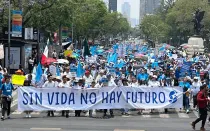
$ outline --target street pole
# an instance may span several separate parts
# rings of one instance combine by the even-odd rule
[[[10,0],[9,1],[9,12],[8,25],[8,64],[7,62],[8,66],[8,70],[7,68],[8,74],[10,74],[10,45],[11,39],[10,41],[11,37],[10,39],[11,31],[10,32],[11,24],[10,26],[11,22],[11,4],[10,6],[11,2]]]
[[[72,43],[74,43],[73,39],[74,40],[74,38],[73,38],[74,36],[74,31],[73,27],[74,29],[73,25],[74,23],[72,21]]]

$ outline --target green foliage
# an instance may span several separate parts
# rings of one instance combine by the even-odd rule
[[[167,39],[167,36],[170,30],[170,26],[169,26],[162,20],[160,16],[156,15],[148,15],[146,16],[145,16],[141,23],[140,28],[141,29],[143,34],[145,35],[147,39],[152,39],[154,41],[159,41],[157,42],[163,41]]]
[[[77,38],[90,38],[95,39],[100,37],[104,35],[111,35],[115,36],[119,34],[125,34],[130,30],[130,26],[127,20],[121,14],[117,13],[109,13],[106,7],[105,3],[100,0],[42,0],[33,0],[35,2],[30,2],[31,0],[12,0],[12,10],[18,10],[23,9],[23,27],[32,27],[40,29],[44,31],[51,32],[57,31],[59,27],[63,26],[71,28],[73,23],[74,35]],[[2,17],[0,12],[0,18],[3,18],[0,26],[7,26],[8,16],[8,8],[3,1],[0,1],[0,7],[4,8],[4,12],[2,13]]]
[[[169,27],[165,30],[163,34],[169,41],[170,37],[174,43],[187,42],[189,36],[192,36],[194,33],[194,26],[192,21],[193,19],[193,12],[194,14],[196,9],[201,9],[201,10],[206,12],[204,18],[203,23],[205,27],[204,28],[201,33],[203,38],[207,39],[209,38],[210,28],[210,6],[208,2],[208,0],[175,0],[177,1],[171,0],[167,0],[166,2],[162,2],[161,7],[157,10],[158,12],[153,16],[153,21],[157,21],[155,19],[161,18],[162,22],[163,23]],[[156,34],[156,30],[151,30],[151,29],[150,25],[143,24],[140,26],[145,29],[143,30],[149,29],[149,31],[143,31],[143,34],[147,36],[153,36],[153,34]],[[144,19],[149,22],[151,23],[147,16]],[[158,22],[155,24],[157,27],[159,22]],[[143,26],[148,26],[146,27],[142,27]]]

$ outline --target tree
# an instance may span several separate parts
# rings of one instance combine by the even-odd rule
[[[116,37],[118,34],[123,35],[127,34],[130,30],[130,26],[126,18],[123,17],[122,14],[121,14],[117,12],[112,12],[114,13],[109,13],[108,15],[104,17],[104,24],[102,25],[103,27],[104,34],[110,36]]]
[[[162,42],[167,40],[169,31],[170,31],[170,26],[165,23],[161,18],[160,16],[156,15],[149,15],[145,16],[141,23],[140,28],[142,32],[145,36],[146,39],[149,40],[147,39],[152,39],[153,41]]]

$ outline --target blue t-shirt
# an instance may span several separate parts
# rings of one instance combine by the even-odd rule
[[[14,88],[12,84],[13,83],[7,83],[9,84],[5,83],[0,87],[0,90],[2,90],[2,94],[6,96],[11,96],[12,94],[12,92]]]
[[[147,80],[148,78],[148,74],[144,73],[140,73],[139,75],[138,73],[137,79],[140,80]]]

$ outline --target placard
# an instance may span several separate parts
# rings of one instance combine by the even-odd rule
[[[26,77],[22,75],[12,75],[12,84],[17,85],[22,85],[20,86],[24,85],[24,80],[25,82]]]

